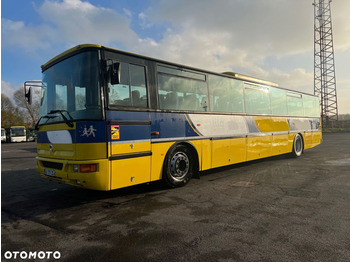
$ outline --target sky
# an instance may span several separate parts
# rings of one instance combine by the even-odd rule
[[[22,87],[26,80],[41,80],[41,65],[60,53],[78,44],[93,43],[217,72],[231,71],[275,82],[286,88],[313,94],[313,67],[314,17],[313,0],[133,0],[1,0],[1,92],[11,97],[15,90]],[[350,114],[350,15],[350,0],[333,0],[331,7],[332,16],[338,109],[340,114]]]

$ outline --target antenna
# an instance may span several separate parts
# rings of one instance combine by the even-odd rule
[[[314,0],[314,55],[314,94],[319,96],[320,100],[322,123],[324,127],[331,127],[338,119],[338,114],[335,70],[334,57],[333,40],[331,16],[331,9],[330,5],[333,0]]]

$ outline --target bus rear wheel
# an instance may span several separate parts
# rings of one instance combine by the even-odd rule
[[[292,155],[294,157],[300,157],[302,155],[304,148],[304,144],[302,136],[300,134],[296,134],[294,138],[293,144]]]
[[[171,188],[180,187],[186,185],[190,180],[193,174],[194,169],[192,153],[186,146],[182,145],[178,145],[170,150],[166,158],[164,168],[163,175],[163,179]]]

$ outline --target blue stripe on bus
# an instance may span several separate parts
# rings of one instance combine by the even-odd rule
[[[167,138],[190,137],[195,137],[200,136],[198,131],[196,132],[193,126],[187,120],[185,115],[180,113],[151,113],[152,131],[156,131],[160,133],[156,138]]]
[[[168,138],[191,137],[196,137],[201,135],[192,122],[189,122],[186,118],[185,114],[181,113],[167,113],[143,112],[121,111],[107,111],[107,121],[109,122],[114,121],[118,126],[118,121],[132,121],[134,125],[129,125],[125,123],[120,124],[120,138],[118,141],[151,139],[151,132],[159,132],[158,136],[152,138]],[[142,124],[138,125],[137,121],[150,121],[151,127]],[[114,141],[109,134],[109,136],[108,141]]]
[[[76,123],[76,143],[95,143],[106,142],[106,123],[103,121],[80,121]]]

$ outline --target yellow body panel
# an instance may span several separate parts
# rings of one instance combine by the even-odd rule
[[[75,158],[76,148],[76,144],[54,144],[50,151],[50,144],[48,143],[38,143],[37,146],[37,150],[38,156],[40,156],[58,159],[65,159],[74,160]]]
[[[106,148],[106,143],[90,143],[68,144],[53,144],[50,151],[50,144],[46,143],[38,143],[37,148],[38,156],[40,156],[58,159],[74,160],[78,159],[80,160],[87,159],[85,160],[94,159],[101,159],[106,158],[107,153]]]
[[[322,132],[320,131],[316,131],[318,132],[313,132],[312,139],[312,147],[313,147],[321,143],[322,141]]]
[[[40,126],[39,129],[40,132],[44,131],[48,131],[65,130],[75,130],[76,128],[76,124],[77,123],[73,122],[73,127],[68,127],[67,124],[63,123],[61,123],[46,125]]]
[[[198,158],[199,170],[201,170],[202,162],[202,157],[201,159],[202,153],[202,140],[191,140],[188,142],[193,145],[197,152]]]
[[[111,171],[111,190],[119,188],[126,187],[143,183],[150,182],[151,158],[151,156],[142,156],[144,157],[139,157],[123,159],[115,160],[110,161]]]
[[[37,172],[43,176],[43,177],[63,183],[85,188],[89,189],[100,190],[110,190],[109,167],[108,168],[109,163],[108,159],[85,161],[80,161],[58,160],[54,160],[50,158],[37,157]],[[43,161],[55,162],[63,164],[63,168],[60,170],[54,169],[55,173],[55,177],[52,177],[44,175],[44,169],[53,169],[43,167]],[[73,172],[73,166],[80,164],[97,164],[97,172],[87,173]]]
[[[230,139],[224,139],[220,140],[213,140],[212,143],[212,168],[218,167],[221,166],[229,165],[231,160],[231,156],[230,152],[231,150]]]
[[[293,133],[289,133],[288,136],[288,143],[290,148],[290,152],[292,152],[293,144],[295,135],[298,133],[295,132]]]
[[[287,153],[291,152],[292,147],[290,146],[288,136],[289,138],[288,134],[284,134],[280,135],[273,135],[272,140],[272,155],[284,154]]]
[[[261,158],[268,157],[272,155],[272,136],[258,136],[256,137],[248,137],[247,140],[247,161],[253,160]]]
[[[162,179],[163,166],[166,155],[171,146],[175,143],[173,142],[166,142],[164,143],[156,143],[152,144],[152,156],[151,175],[151,181],[154,181]]]
[[[212,166],[211,164],[212,162],[212,141],[208,139],[206,140],[201,140],[202,142],[202,155],[198,157],[201,159],[200,171],[201,170],[207,170],[213,167]]]
[[[141,143],[134,142],[119,144],[112,144],[111,147],[111,151],[110,149],[111,154],[109,155],[131,154],[130,153],[144,152],[152,150],[151,149],[151,145],[150,141],[146,142],[139,142]]]
[[[232,153],[231,164],[243,162],[246,160],[246,153],[247,155],[246,148],[246,138],[235,138],[231,140],[231,145]]]
[[[110,165],[111,189],[114,189],[126,187],[143,183],[150,182],[151,176],[151,156],[149,155],[139,157],[137,154],[151,154],[151,145],[150,141],[141,142],[132,141],[128,143],[119,143],[111,144],[110,149],[110,157],[113,157],[110,161]]]
[[[94,159],[103,159],[107,158],[107,152],[106,143],[79,143],[77,144],[76,145],[76,158],[79,159],[87,159],[85,160]]]
[[[304,149],[308,149],[312,147],[312,132],[303,132],[302,136],[303,135],[304,146]]]
[[[289,127],[287,119],[284,117],[265,117],[255,116],[254,119],[256,123],[257,126],[261,132],[274,132],[289,131]]]
[[[212,168],[233,164],[245,161],[246,157],[246,138],[235,138],[231,139],[212,140]]]

